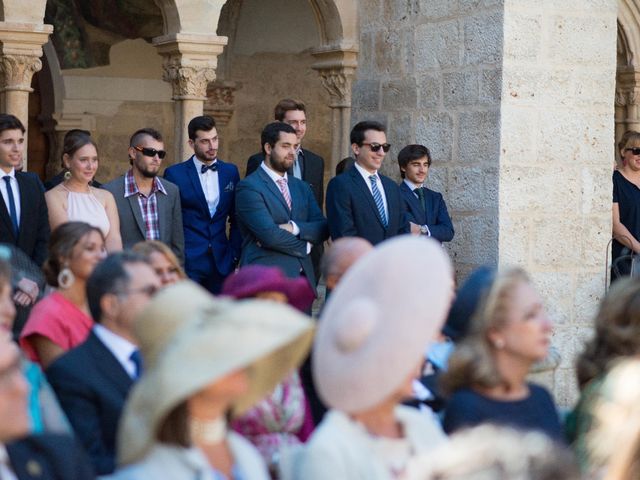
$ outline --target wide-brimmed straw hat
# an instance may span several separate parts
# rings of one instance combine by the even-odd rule
[[[427,346],[441,328],[451,302],[453,285],[451,264],[444,250],[435,240],[404,236],[386,241],[360,259],[346,274],[333,292],[319,320],[312,356],[313,375],[321,398],[331,407],[349,413],[360,412],[376,406],[393,395],[417,368]]]
[[[272,266],[256,265],[250,265],[241,268],[235,273],[226,278],[220,294],[229,296],[239,299],[255,297],[258,293],[267,292],[280,292],[286,296],[289,304],[302,311],[308,310],[315,298],[315,293],[306,277],[289,278],[284,275],[280,268]]]
[[[119,464],[134,463],[145,456],[156,441],[158,430],[170,412],[193,395],[228,374],[246,368],[249,376],[249,391],[230,406],[232,416],[242,413],[274,389],[277,384],[302,362],[308,352],[313,336],[313,321],[289,306],[262,300],[246,300],[238,302],[212,300],[195,310],[185,307],[191,317],[160,352],[152,366],[132,389],[124,411],[119,433]],[[171,298],[164,296],[153,299],[159,316],[180,314],[180,308],[167,304]],[[181,300],[183,305],[188,303],[188,297]]]

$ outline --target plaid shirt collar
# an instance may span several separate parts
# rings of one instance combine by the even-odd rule
[[[136,183],[134,178],[132,169],[129,169],[125,175],[124,179],[125,183],[124,188],[124,197],[126,198],[133,195],[141,194]],[[150,196],[157,192],[160,192],[166,195],[168,195],[161,181],[158,177],[154,177],[152,188],[149,196]]]

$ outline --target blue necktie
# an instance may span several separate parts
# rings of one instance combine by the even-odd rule
[[[9,200],[9,206],[10,216],[12,221],[14,233],[15,238],[17,239],[19,231],[18,222],[17,211],[12,189],[11,184],[11,177],[8,175],[3,177],[6,184],[7,191],[7,195]]]
[[[135,367],[135,374],[134,379],[138,379],[141,375],[143,370],[143,362],[142,357],[139,350],[137,349],[132,352],[132,353],[129,358],[134,363]]]
[[[376,175],[370,175],[369,177],[371,184],[373,197],[381,218],[383,224],[385,228],[388,226],[388,220],[386,214],[382,197],[380,190],[378,189]]]

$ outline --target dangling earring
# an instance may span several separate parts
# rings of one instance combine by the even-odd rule
[[[70,170],[66,170],[63,176],[64,178],[64,180],[68,181],[72,176]]]
[[[58,285],[61,289],[69,289],[73,284],[75,280],[75,277],[72,271],[69,269],[66,263],[62,269],[59,273],[57,277],[57,281]]]

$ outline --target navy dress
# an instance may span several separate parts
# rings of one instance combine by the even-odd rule
[[[521,400],[509,401],[498,400],[487,397],[467,388],[457,390],[452,396],[446,408],[443,426],[446,433],[451,433],[461,428],[474,426],[484,423],[490,423],[508,426],[523,430],[536,430],[541,431],[558,442],[563,442],[563,435],[557,411],[550,395],[546,389],[534,384],[528,384],[530,392],[529,396]]]
[[[636,240],[640,240],[640,188],[628,180],[618,171],[614,171],[612,179],[613,185],[613,203],[618,203],[620,216],[620,221],[629,231],[634,236]],[[630,250],[618,241],[613,240],[612,245],[612,262],[614,262],[618,257],[629,254]],[[621,262],[619,266],[621,274],[625,275],[630,273],[630,262]],[[614,273],[612,269],[612,279],[614,279]]]

